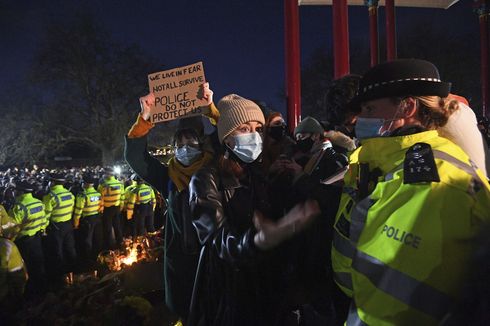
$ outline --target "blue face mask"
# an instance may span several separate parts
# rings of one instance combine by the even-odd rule
[[[381,136],[380,130],[385,123],[385,119],[373,118],[364,118],[358,117],[354,128],[356,137],[361,140],[364,139],[377,137]]]
[[[261,136],[257,131],[252,133],[242,134],[233,136],[235,142],[235,146],[232,150],[235,155],[241,160],[246,163],[250,163],[254,161],[258,158],[262,151],[262,140]]]
[[[185,166],[189,166],[193,163],[202,155],[202,151],[194,147],[187,145],[183,145],[185,146],[179,147],[175,150],[175,156],[176,160],[180,162],[181,164]]]
[[[359,140],[389,135],[394,122],[401,118],[397,118],[399,112],[402,107],[401,104],[397,109],[392,119],[372,118],[364,118],[358,117],[356,123],[354,127],[356,136]],[[381,131],[382,127],[388,122],[390,123],[388,127],[382,132]]]

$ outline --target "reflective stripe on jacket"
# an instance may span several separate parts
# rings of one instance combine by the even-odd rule
[[[17,197],[14,205],[10,212],[10,214],[15,223],[20,226],[19,237],[26,236],[33,236],[38,232],[45,229],[48,224],[48,220],[45,215],[43,202],[33,197],[31,193],[26,193]]]
[[[104,207],[118,206],[122,206],[124,203],[124,187],[122,183],[113,176],[111,176],[103,181],[98,188],[99,193],[102,195],[104,202]]]
[[[455,144],[439,136],[436,131],[428,131],[406,136],[373,138],[365,141],[359,152],[359,165],[368,164],[370,172],[378,171],[378,179],[374,189],[367,197],[359,199],[350,212],[349,239],[353,247],[351,272],[352,278],[353,302],[346,325],[437,325],[446,315],[458,296],[466,278],[469,260],[473,253],[473,238],[477,233],[483,221],[490,221],[490,187],[482,172],[473,165],[466,154]],[[430,145],[439,181],[407,182],[406,173],[415,159],[431,172],[429,167],[416,154],[412,160],[405,156],[408,149],[419,143]]]
[[[131,190],[130,197],[128,201],[127,210],[127,214],[128,218],[132,217],[135,205],[150,204],[152,205],[152,209],[154,209],[156,203],[155,198],[155,194],[153,190],[149,185],[145,184],[140,184]]]
[[[95,215],[103,211],[104,206],[103,205],[103,199],[100,193],[98,192],[91,185],[91,187],[83,189],[83,191],[77,195],[76,200],[74,212],[74,218],[78,220],[81,217],[85,217]]]
[[[67,221],[71,219],[75,202],[75,198],[74,195],[61,185],[54,185],[50,190],[48,194],[43,198],[43,202],[45,206],[45,211],[48,221],[58,223]]]

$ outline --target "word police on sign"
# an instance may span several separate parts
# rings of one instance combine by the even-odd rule
[[[205,83],[204,71],[202,61],[191,65],[155,73],[148,75],[149,86],[149,90],[155,94],[155,107],[152,109],[150,119],[154,123],[172,120],[190,116],[203,114],[207,109],[205,100],[198,99],[199,86]]]

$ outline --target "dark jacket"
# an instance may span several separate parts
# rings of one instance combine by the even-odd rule
[[[175,313],[183,319],[187,317],[197,265],[200,246],[192,222],[189,205],[189,189],[178,192],[176,187],[171,181],[168,174],[168,168],[150,155],[147,148],[147,136],[139,138],[126,138],[125,159],[135,172],[164,196],[168,198],[168,213],[165,223],[165,236],[164,243],[165,249],[164,264],[166,305]]]
[[[190,184],[190,204],[195,227],[200,241],[203,246],[193,295],[189,325],[273,325],[277,314],[278,278],[274,276],[276,265],[269,259],[274,252],[263,252],[256,248],[253,240],[256,232],[253,223],[254,208],[267,213],[268,205],[265,190],[265,180],[260,173],[261,168],[247,165],[249,169],[245,180],[239,180],[233,176],[227,175],[217,167],[208,167],[197,172],[193,177]]]

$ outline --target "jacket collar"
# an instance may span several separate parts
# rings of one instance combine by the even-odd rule
[[[378,168],[385,173],[392,170],[403,162],[406,149],[419,142],[429,142],[434,139],[439,137],[436,130],[431,130],[408,135],[392,137],[379,137],[366,139],[358,151],[358,159],[359,163],[368,163],[370,171],[371,170]]]
[[[20,202],[21,201],[25,199],[29,199],[33,198],[33,197],[32,193],[25,193],[16,197],[16,201]]]
[[[64,186],[62,185],[55,185],[49,188],[54,191],[55,190],[64,190]]]

